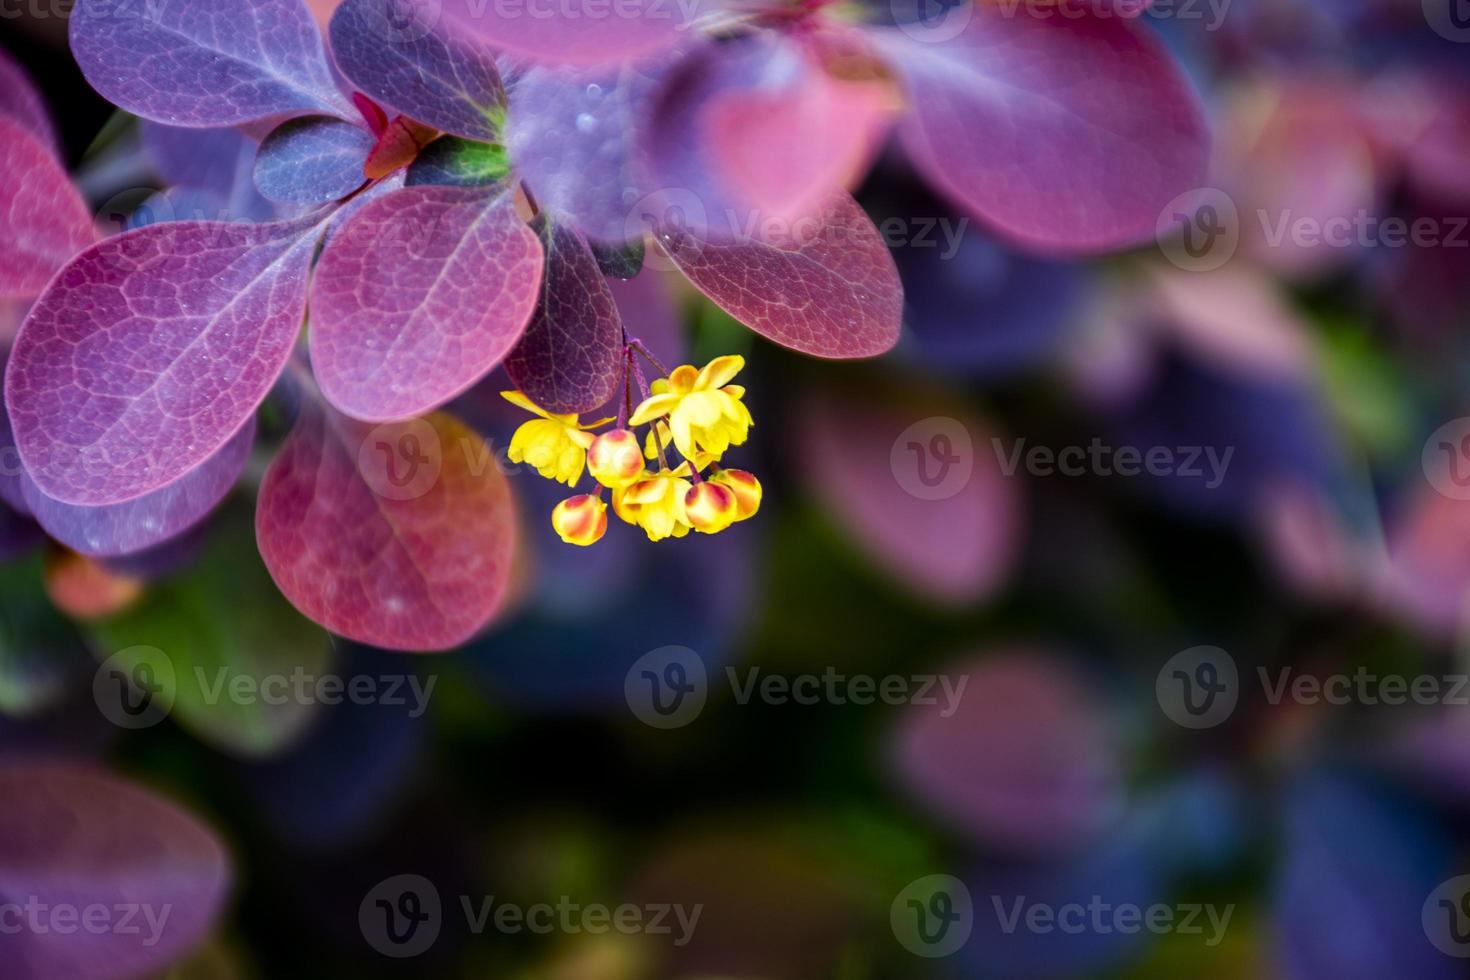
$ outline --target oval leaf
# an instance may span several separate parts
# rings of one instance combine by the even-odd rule
[[[614,10],[603,0],[567,0],[552,7],[538,8],[533,2],[503,2],[491,5],[482,0],[442,0],[443,13],[451,19],[453,29],[466,31],[502,51],[540,62],[583,65],[614,64],[670,48],[691,32],[697,14],[711,13],[705,4],[689,5],[658,0],[621,0]]]
[[[304,319],[308,272],[317,237],[308,221],[262,224],[179,222],[151,225],[100,242],[73,260],[34,306],[17,339],[7,371],[6,396],[16,442],[28,473],[45,495],[64,503],[97,506],[127,502],[170,484],[215,454],[251,416],[282,370]]]
[[[6,117],[19,123],[55,154],[59,154],[60,146],[51,117],[41,96],[23,69],[5,51],[0,51],[0,117]]]
[[[558,220],[541,221],[541,238],[546,255],[546,272],[534,315],[522,338],[506,360],[505,368],[513,383],[542,408],[554,413],[586,413],[604,405],[614,397],[620,378],[623,352],[622,325],[614,297],[586,240],[570,225]]]
[[[30,512],[51,537],[80,553],[103,558],[140,552],[184,533],[210,513],[233,487],[248,459],[255,435],[255,421],[252,416],[219,451],[179,480],[146,495],[124,503],[97,507],[84,507],[58,502],[44,495],[29,478],[22,477],[23,493]]]
[[[407,6],[387,0],[346,0],[333,15],[330,27],[331,48],[338,67],[360,91],[396,111],[439,130],[487,143],[499,139],[492,115],[505,104],[505,93],[492,51],[470,37],[422,19],[420,15],[435,9],[433,5]],[[406,21],[402,15],[411,10],[412,14]]]
[[[703,241],[674,224],[679,212],[666,210],[657,221],[657,239],[669,257],[699,290],[743,324],[781,345],[822,358],[854,358],[879,356],[898,342],[904,298],[896,267],[881,236],[854,199],[843,192],[817,218],[766,230],[764,236]]]
[[[0,186],[0,298],[30,298],[40,293],[60,267],[95,240],[90,211],[52,151],[17,120],[0,117],[0,172],[6,175]]]
[[[1011,16],[982,3],[961,35],[939,43],[922,42],[893,29],[870,32],[894,63],[909,89],[910,114],[900,129],[904,147],[927,178],[955,200],[1004,233],[1036,248],[1096,251],[1126,246],[1151,238],[1166,203],[1201,184],[1208,163],[1209,137],[1197,95],[1160,43],[1119,18]]]
[[[295,428],[265,476],[259,495],[256,525],[259,549],[282,592],[308,617],[342,636],[384,648],[413,651],[442,650],[461,644],[481,629],[498,610],[507,586],[515,542],[515,515],[509,488],[486,443],[461,423],[442,412],[417,420],[371,427],[336,414],[330,408],[308,400]]]
[[[518,217],[512,195],[501,188],[480,189],[424,185],[407,188],[367,204],[336,233],[317,267],[312,290],[311,360],[323,394],[342,412],[367,422],[405,419],[433,410],[475,384],[504,358],[520,337],[536,306],[544,253],[536,234]]]
[[[802,413],[807,478],[812,492],[827,505],[828,512],[844,526],[851,541],[897,584],[938,602],[966,605],[990,593],[1002,583],[1017,553],[1021,504],[1014,478],[1005,476],[986,427],[960,406],[926,397],[869,390],[862,393],[821,392],[809,398]]]
[[[10,762],[0,768],[0,793],[8,801],[0,811],[0,896],[23,903],[33,899],[54,908],[71,907],[79,917],[90,907],[101,906],[110,912],[113,929],[24,930],[4,938],[6,976],[15,980],[52,980],[61,976],[113,980],[154,974],[180,958],[211,931],[221,913],[231,878],[228,855],[214,833],[180,807],[132,783],[91,767],[66,762]],[[135,910],[124,924],[120,919],[129,905]]]
[[[262,194],[273,201],[301,205],[323,204],[345,197],[365,182],[364,163],[375,146],[375,139],[366,129],[339,119],[310,117],[289,121],[276,129],[261,144],[255,165],[254,180]]]
[[[301,0],[105,0],[78,0],[70,17],[71,52],[90,83],[110,102],[136,115],[175,126],[206,127],[229,126],[287,114],[325,112],[353,119],[352,107],[335,87],[318,28]]]

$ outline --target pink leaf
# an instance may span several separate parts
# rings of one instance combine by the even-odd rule
[[[942,43],[923,43],[893,29],[870,34],[890,56],[907,85],[911,114],[900,129],[904,147],[929,180],[1000,231],[1032,247],[1049,250],[1104,250],[1132,245],[1152,236],[1165,204],[1202,183],[1208,160],[1208,133],[1196,95],[1167,52],[1145,31],[1115,17],[1012,17],[981,3],[963,33]]]
[[[16,119],[0,117],[0,172],[6,176],[0,183],[0,298],[30,298],[40,293],[57,270],[95,239],[90,211],[48,146]]]
[[[0,51],[0,117],[12,119],[19,123],[55,154],[59,154],[60,145],[50,115],[40,94],[20,66],[5,51]]]
[[[313,219],[267,224],[179,222],[152,225],[102,241],[73,259],[36,303],[18,335],[6,375],[6,397],[16,443],[28,473],[45,495],[65,503],[98,506],[128,502],[174,482],[216,453],[252,415],[283,369],[303,321],[309,268],[318,235]]]
[[[973,841],[1005,850],[1057,856],[1085,848],[1122,814],[1123,790],[1118,753],[1118,734],[1089,693],[1088,681],[1066,660],[1032,651],[1007,652],[941,672],[941,676],[958,695],[949,702],[910,709],[896,735],[893,754],[903,780],[921,800]]]
[[[572,226],[561,219],[542,222],[542,239],[547,258],[546,273],[535,313],[524,335],[506,360],[506,371],[515,385],[542,408],[555,413],[587,413],[607,403],[616,394],[623,354],[622,323],[614,297],[585,238]]]
[[[898,107],[899,97],[881,65],[859,46],[860,36],[826,32],[807,36],[805,43],[763,44],[768,54],[759,74],[738,67],[738,76],[699,107],[697,128],[717,177],[738,199],[777,219],[795,220],[819,208],[835,191],[848,189],[862,176],[879,146]],[[718,67],[732,45],[706,48],[706,58]],[[675,85],[689,81],[681,76]]]
[[[515,544],[515,514],[509,486],[484,441],[446,413],[374,427],[338,415],[328,407],[307,398],[297,425],[267,472],[260,490],[256,523],[259,549],[279,588],[303,614],[341,636],[380,647],[413,651],[444,650],[466,641],[487,624],[501,604],[507,585]]]
[[[738,237],[733,240],[703,241],[667,222],[656,225],[656,237],[670,258],[697,288],[738,320],[776,343],[823,358],[853,358],[879,356],[897,343],[902,317],[902,288],[895,265],[878,231],[852,197],[841,192],[817,217],[763,229],[759,237]]]
[[[192,815],[149,790],[105,772],[71,763],[26,761],[0,765],[0,791],[7,803],[0,811],[0,895],[13,902],[37,901],[52,909],[72,908],[78,918],[99,905],[112,913],[111,928],[25,929],[4,937],[5,975],[13,980],[49,980],[84,977],[111,980],[154,975],[176,962],[207,936],[221,914],[231,876],[228,856],[216,835]],[[130,907],[132,928],[123,928],[122,914]]]
[[[929,598],[951,604],[968,604],[993,592],[1002,583],[1018,550],[1021,518],[1019,493],[1013,478],[1003,473],[987,428],[960,407],[917,394],[873,390],[857,393],[822,392],[809,397],[799,417],[809,486],[855,545],[895,582]]]
[[[499,364],[520,337],[536,306],[544,253],[536,234],[518,217],[512,196],[501,187],[474,188],[422,185],[401,190],[368,203],[337,232],[321,258],[312,289],[311,358],[318,381],[331,404],[354,418],[377,421],[407,418],[428,412],[463,392]]]
[[[603,0],[569,0],[551,7],[540,8],[535,0],[504,0],[490,5],[483,0],[442,0],[442,9],[456,29],[467,31],[499,50],[539,62],[582,65],[615,64],[671,48],[688,36],[697,16],[713,12],[707,4],[690,5],[659,0],[622,0],[611,6]]]

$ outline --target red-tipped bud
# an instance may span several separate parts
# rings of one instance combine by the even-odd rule
[[[590,495],[578,495],[563,501],[557,505],[552,514],[552,525],[565,543],[582,546],[589,546],[602,539],[607,527],[606,503],[594,496]]]
[[[635,434],[628,429],[614,429],[597,437],[588,450],[587,459],[589,472],[600,483],[608,488],[619,489],[627,487],[638,481],[644,475],[644,459]]]
[[[734,494],[729,488],[706,481],[693,486],[686,494],[684,500],[685,513],[688,523],[697,531],[709,534],[717,533],[728,527],[737,519],[737,502]]]
[[[710,482],[726,487],[734,494],[737,505],[736,521],[743,521],[755,515],[760,507],[762,496],[762,486],[754,475],[744,470],[732,469],[724,469],[710,478]]]

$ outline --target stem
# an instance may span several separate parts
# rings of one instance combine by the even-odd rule
[[[616,427],[620,429],[626,429],[628,420],[632,412],[632,377],[631,366],[633,362],[633,356],[630,350],[625,347],[625,352],[622,383],[623,395],[619,409]]]
[[[634,338],[629,342],[629,346],[647,360],[654,369],[659,372],[660,377],[668,378],[670,373],[664,366],[646,347],[640,339]]]

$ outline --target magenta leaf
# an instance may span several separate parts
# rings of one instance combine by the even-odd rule
[[[359,90],[386,106],[438,130],[489,143],[499,138],[491,115],[505,104],[505,94],[492,51],[471,37],[420,15],[435,8],[429,5],[419,7],[389,0],[345,0],[332,17],[330,28],[331,49],[339,68]]]
[[[215,509],[234,485],[246,463],[255,437],[255,421],[252,416],[219,451],[180,479],[146,495],[124,503],[97,507],[85,507],[62,503],[45,496],[29,478],[22,477],[22,490],[29,512],[54,539],[81,553],[100,558],[141,552],[183,534]]]
[[[568,223],[544,215],[538,223],[546,260],[546,271],[534,315],[521,339],[504,364],[512,383],[541,407],[553,413],[587,413],[609,402],[617,391],[623,352],[622,325],[615,300],[584,237]]]
[[[916,392],[879,389],[859,392],[822,391],[809,396],[801,412],[801,443],[810,489],[857,549],[895,584],[940,604],[964,605],[991,594],[1002,584],[1017,554],[1022,520],[1020,494],[1014,475],[1006,476],[988,428],[962,406]]]
[[[761,238],[737,236],[727,241],[702,241],[668,219],[678,211],[653,211],[657,238],[670,258],[699,290],[738,320],[774,342],[825,359],[872,357],[888,351],[898,340],[904,299],[897,269],[878,230],[850,195],[839,193],[817,218],[763,229]]]
[[[620,63],[674,47],[693,30],[696,16],[714,12],[708,4],[671,3],[666,0],[627,0],[611,5],[601,0],[572,0],[550,7],[541,8],[532,0],[491,3],[486,0],[442,0],[443,13],[452,21],[454,29],[466,31],[501,51],[540,62],[579,65],[604,65]]]
[[[59,268],[94,241],[91,213],[52,151],[21,123],[13,119],[0,117],[0,173],[6,178],[0,182],[0,299],[33,297],[41,292]]]
[[[893,60],[908,89],[910,114],[901,127],[902,144],[926,177],[949,196],[1006,235],[1039,249],[1097,251],[1136,244],[1152,236],[1166,203],[1203,182],[1209,153],[1208,132],[1196,94],[1165,49],[1146,32],[1117,17],[1009,17],[982,3],[962,34],[941,43],[923,43],[893,29],[869,33]]]
[[[686,56],[664,81],[649,117],[645,146],[648,182],[661,189],[677,188],[699,198],[690,222],[708,221],[712,238],[738,234],[724,227],[731,220],[738,226],[750,218],[791,222],[817,212],[834,193],[846,189],[865,172],[894,115],[900,97],[886,69],[869,50],[862,35],[825,30],[792,38],[767,33],[701,48]],[[853,77],[838,78],[827,67],[828,59],[842,62]]]
[[[72,52],[91,85],[112,103],[136,115],[175,126],[212,127],[233,125],[290,114],[327,113],[355,119],[356,113],[335,86],[317,26],[302,0],[78,0],[70,18]]]
[[[76,929],[10,929],[0,942],[7,978],[14,980],[54,980],[62,977],[116,980],[157,974],[206,938],[221,914],[231,879],[230,860],[217,836],[194,816],[148,789],[89,766],[63,762],[12,761],[0,766],[0,792],[8,802],[0,811],[0,897],[6,902],[44,904],[49,910],[74,909]],[[80,928],[89,907],[105,908],[110,928]]]
[[[318,205],[342,199],[365,183],[364,163],[375,145],[375,139],[364,127],[329,117],[307,117],[290,120],[273,131],[261,144],[254,172],[255,185],[265,197],[278,202],[300,205]]]
[[[19,123],[55,154],[59,152],[60,144],[52,121],[43,99],[22,68],[4,51],[0,49],[0,117],[11,119]]]
[[[155,224],[102,241],[75,258],[34,306],[16,341],[6,375],[6,399],[18,449],[29,474],[43,494],[65,503],[93,506],[123,503],[169,485],[215,454],[252,415],[282,370],[304,319],[309,268],[318,236],[315,219],[265,224],[186,222]]]
[[[411,651],[443,650],[464,642],[485,626],[499,608],[507,586],[515,543],[515,514],[510,489],[488,446],[471,430],[447,414],[372,427],[349,419],[308,397],[293,432],[268,470],[259,493],[256,523],[258,547],[279,588],[302,613],[338,635],[380,647]]]
[[[533,67],[516,81],[504,139],[509,157],[542,208],[570,217],[590,240],[613,243],[640,238],[647,228],[628,217],[647,190],[637,157],[636,142],[643,131],[659,74],[631,64],[612,69]]]
[[[1124,803],[1118,733],[1089,691],[1088,682],[1069,661],[1037,651],[1005,651],[975,662],[957,664],[939,673],[954,696],[948,701],[909,708],[894,737],[892,757],[902,781],[920,801],[975,844],[1030,855],[1060,856],[1086,848],[1121,817]]]
[[[425,185],[402,189],[365,205],[336,233],[319,262],[312,289],[311,360],[323,393],[334,406],[352,417],[373,422],[410,418],[440,406],[473,385],[500,362],[520,338],[536,306],[544,255],[537,236],[517,215],[513,195],[502,187],[468,188]]]

